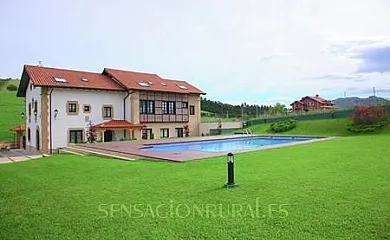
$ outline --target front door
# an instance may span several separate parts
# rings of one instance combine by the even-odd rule
[[[152,133],[152,129],[143,129],[142,132],[142,139],[153,139],[154,137]]]
[[[104,142],[111,142],[113,139],[113,134],[112,130],[106,130],[104,133]]]
[[[69,131],[70,137],[70,143],[82,143],[83,141],[83,131],[81,130],[71,130]]]

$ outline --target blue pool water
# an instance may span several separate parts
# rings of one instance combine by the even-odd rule
[[[150,147],[142,149],[144,151],[158,151],[162,152],[173,151],[190,151],[188,150],[196,151],[219,152],[226,151],[230,151],[247,149],[264,146],[280,144],[311,140],[315,138],[297,137],[242,137],[244,138],[222,139],[216,140],[198,141],[183,143],[160,144],[150,145]]]

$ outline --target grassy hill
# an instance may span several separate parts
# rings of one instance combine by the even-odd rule
[[[16,91],[7,91],[6,87],[11,84],[18,86],[19,84],[19,80],[11,79],[12,80],[5,79],[1,79],[0,82],[0,125],[0,141],[10,141],[14,140],[15,133],[8,130],[12,127],[24,123],[24,121],[21,117],[21,113],[25,111],[24,108],[24,98],[16,98]]]
[[[353,136],[358,135],[347,130],[347,125],[352,121],[348,118],[339,118],[337,119],[328,119],[314,120],[298,121],[296,128],[286,132],[281,133],[279,134],[298,135],[310,135],[333,136]],[[270,130],[270,123],[268,124],[261,124],[255,125],[250,127],[253,133],[260,134],[274,134]],[[386,133],[390,133],[390,125],[388,127],[377,132],[371,134]]]

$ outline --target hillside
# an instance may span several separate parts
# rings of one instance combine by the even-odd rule
[[[356,105],[373,105],[387,103],[389,102],[389,100],[379,97],[373,96],[371,96],[367,98],[352,97],[344,98],[338,98],[332,101],[336,106],[337,107],[342,109],[345,108],[350,108]]]
[[[21,113],[24,112],[24,98],[16,98],[16,91],[7,91],[6,86],[10,84],[19,85],[19,80],[13,79],[0,79],[0,111],[1,115],[0,122],[0,141],[10,141],[14,140],[15,133],[8,130],[12,127],[24,123],[24,121],[21,116]]]

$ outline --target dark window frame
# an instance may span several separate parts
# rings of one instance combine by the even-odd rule
[[[77,113],[77,104],[75,103],[69,103],[68,106],[68,112],[71,113]]]
[[[190,114],[191,115],[195,115],[195,106],[194,105],[190,105],[189,115]]]
[[[84,131],[81,129],[69,129],[68,133],[69,135],[69,143],[78,143],[83,143],[84,139]],[[72,133],[75,134],[75,141],[73,142],[72,141]],[[81,133],[81,139],[77,139],[78,134],[76,133]]]
[[[161,110],[162,114],[167,115],[176,115],[176,102],[174,101],[162,101],[161,104],[162,105]]]
[[[103,118],[112,118],[112,106],[104,106],[103,109]],[[109,115],[106,114],[109,112]],[[109,110],[109,111],[106,110],[110,109]]]
[[[153,100],[140,100],[139,109],[139,113],[142,114],[155,114],[155,101]]]
[[[175,128],[175,135],[177,138],[181,138],[184,137],[184,128]]]
[[[91,105],[87,104],[83,105],[83,112],[86,113],[90,113],[91,111]],[[88,108],[88,110],[85,109]]]
[[[160,138],[169,138],[170,133],[170,129],[168,128],[160,128]]]

